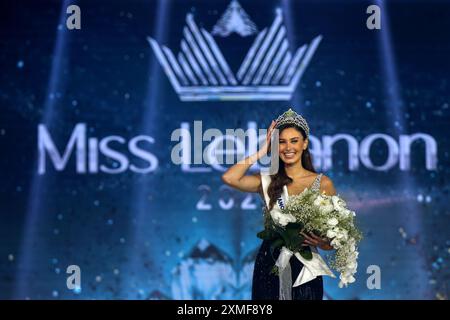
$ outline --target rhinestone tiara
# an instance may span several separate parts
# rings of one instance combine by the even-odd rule
[[[303,129],[308,139],[309,135],[309,127],[305,119],[300,115],[290,108],[289,109],[277,118],[275,128],[278,128],[283,125],[288,124],[294,124]]]

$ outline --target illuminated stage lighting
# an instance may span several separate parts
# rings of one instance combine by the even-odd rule
[[[14,292],[14,299],[25,299],[28,292],[28,277],[29,273],[34,272],[32,268],[34,256],[33,248],[32,246],[35,240],[37,224],[41,214],[42,200],[43,199],[42,192],[45,188],[45,182],[43,177],[36,170],[32,179],[30,192],[28,200],[28,205],[23,232],[23,238],[21,243],[19,260]],[[59,18],[59,22],[56,32],[56,38],[50,75],[41,123],[50,126],[54,121],[57,115],[55,105],[62,89],[63,84],[60,80],[60,78],[66,56],[68,31],[66,27],[66,10],[69,5],[74,4],[74,1],[64,0],[61,6]]]

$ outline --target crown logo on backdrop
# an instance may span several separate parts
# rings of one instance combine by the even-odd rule
[[[195,22],[192,14],[187,14],[180,47],[181,51],[175,56],[171,50],[165,46],[160,46],[155,39],[148,37],[149,43],[168,78],[181,101],[203,101],[276,100],[283,101],[290,100],[300,79],[313,56],[322,38],[320,35],[314,38],[309,45],[305,44],[292,53],[289,47],[281,9],[277,9],[275,18],[271,26],[259,32],[235,75],[231,69],[212,35],[203,28],[199,28]],[[212,34],[218,36],[225,37],[234,32],[243,37],[250,36],[258,32],[256,25],[248,16],[237,1],[233,0],[217,23],[213,28]]]

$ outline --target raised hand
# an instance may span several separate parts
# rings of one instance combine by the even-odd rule
[[[276,125],[276,121],[274,119],[271,123],[270,127],[268,128],[266,138],[266,142],[264,146],[258,151],[258,156],[261,157],[262,157],[268,153],[271,149],[271,138]]]

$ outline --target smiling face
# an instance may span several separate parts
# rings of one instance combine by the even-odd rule
[[[307,147],[309,141],[303,137],[302,133],[293,127],[289,127],[282,130],[279,135],[279,155],[282,161],[286,164],[294,164],[301,161],[301,157],[303,152]]]

